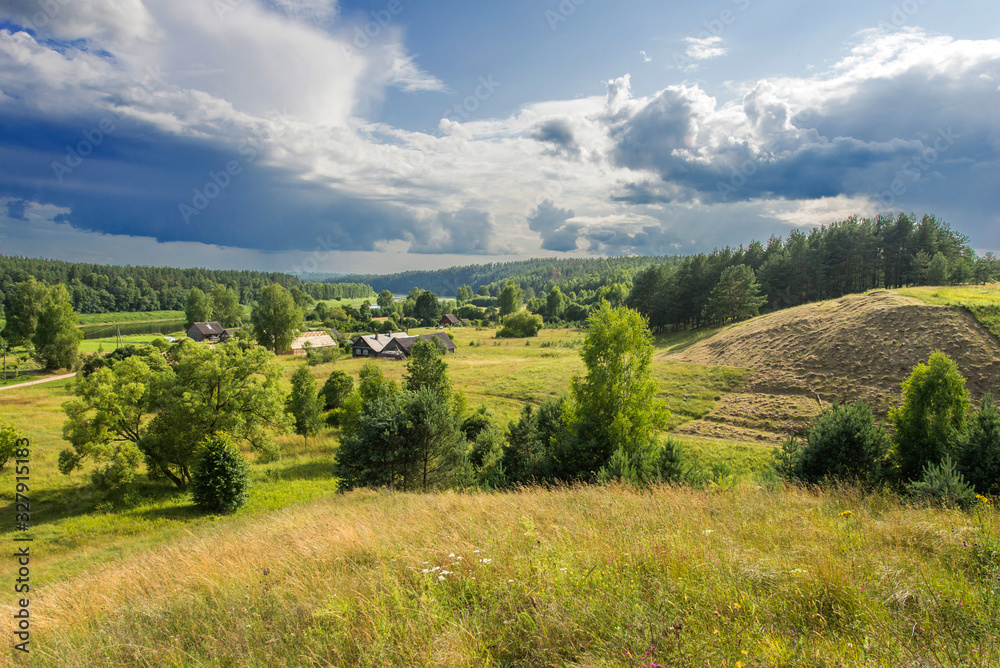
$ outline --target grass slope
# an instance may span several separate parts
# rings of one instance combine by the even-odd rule
[[[783,310],[729,326],[678,351],[668,350],[658,354],[658,360],[750,368],[744,392],[727,395],[706,421],[682,426],[681,431],[740,440],[778,441],[790,431],[801,431],[823,403],[867,400],[877,412],[885,414],[898,394],[900,385],[917,363],[925,362],[932,352],[939,349],[955,360],[974,398],[990,392],[1000,396],[1000,344],[960,308],[927,304],[917,298],[882,290]]]
[[[37,589],[32,602],[37,615],[31,665],[38,666],[339,666],[879,666],[994,666],[999,664],[997,562],[984,561],[974,544],[998,540],[998,514],[983,506],[977,515],[909,508],[890,497],[861,497],[849,489],[817,494],[804,489],[742,485],[725,493],[666,487],[643,492],[620,488],[528,489],[514,493],[413,495],[362,491],[253,518],[229,518],[197,527],[173,542]]]

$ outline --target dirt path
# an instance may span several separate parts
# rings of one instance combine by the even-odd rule
[[[44,383],[60,380],[76,376],[76,373],[59,375],[37,380],[0,387],[0,391],[29,386]]]

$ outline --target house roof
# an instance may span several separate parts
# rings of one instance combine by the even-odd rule
[[[381,352],[393,339],[400,338],[408,338],[409,335],[404,332],[369,335],[364,335],[355,340],[351,347],[362,346],[367,347],[377,353]]]
[[[225,330],[218,321],[212,321],[208,322],[194,322],[191,329],[196,329],[204,336],[219,336]]]
[[[337,346],[337,342],[325,331],[310,331],[304,332],[294,339],[291,345],[291,350],[304,349],[307,342],[314,348],[329,347]]]
[[[417,336],[407,336],[399,337],[386,344],[385,349],[395,349],[403,352],[408,356],[411,354],[412,346],[417,340],[428,341],[440,340],[447,350],[453,352],[456,348],[455,344],[447,334],[443,332],[430,333]]]
[[[452,325],[459,324],[461,320],[453,314],[444,314],[439,322],[446,322]]]

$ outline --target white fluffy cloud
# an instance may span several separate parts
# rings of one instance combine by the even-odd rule
[[[445,91],[447,87],[405,50],[402,33],[390,28],[359,46],[332,0],[281,0],[272,6],[232,0],[223,16],[200,0],[152,0],[115,3],[90,0],[52,18],[36,39],[23,32],[0,31],[0,112],[53,119],[109,113],[210,153],[193,184],[180,179],[179,202],[253,137],[259,165],[271,171],[246,178],[242,185],[268,183],[268,206],[238,208],[240,235],[231,245],[268,251],[278,241],[307,252],[321,236],[346,249],[408,248],[412,253],[474,255],[611,252],[680,252],[714,246],[728,225],[727,241],[875,210],[916,156],[925,156],[914,179],[905,182],[892,204],[917,209],[960,179],[974,207],[985,209],[989,198],[974,191],[990,188],[1000,174],[1000,118],[995,114],[1000,66],[1000,40],[962,41],[912,30],[863,34],[844,59],[809,77],[774,77],[736,84],[730,98],[710,95],[698,83],[677,84],[645,96],[634,96],[628,74],[609,82],[606,96],[541,102],[524,106],[509,117],[469,121],[442,119],[437,134],[414,132],[365,120],[362,111],[390,85],[409,92]],[[688,56],[696,61],[726,53],[721,39],[691,40]],[[17,1],[5,8],[8,19],[25,21],[32,4]],[[926,158],[943,131],[957,137],[931,161]],[[47,29],[51,37],[88,43],[56,47],[42,40]],[[96,216],[81,228],[111,232]],[[227,211],[220,206],[204,213],[206,221]],[[172,235],[190,232],[167,223]],[[215,243],[214,237],[190,238]]]

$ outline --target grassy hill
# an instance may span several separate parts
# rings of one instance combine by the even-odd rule
[[[727,327],[680,350],[669,350],[659,353],[657,360],[743,367],[750,371],[743,391],[728,395],[706,419],[682,427],[681,432],[732,438],[778,441],[790,431],[800,431],[819,410],[820,403],[847,402],[863,399],[884,416],[914,365],[926,361],[932,351],[941,350],[955,360],[975,400],[989,392],[1000,397],[1000,342],[963,307],[930,304],[915,297],[883,290],[783,310]]]

